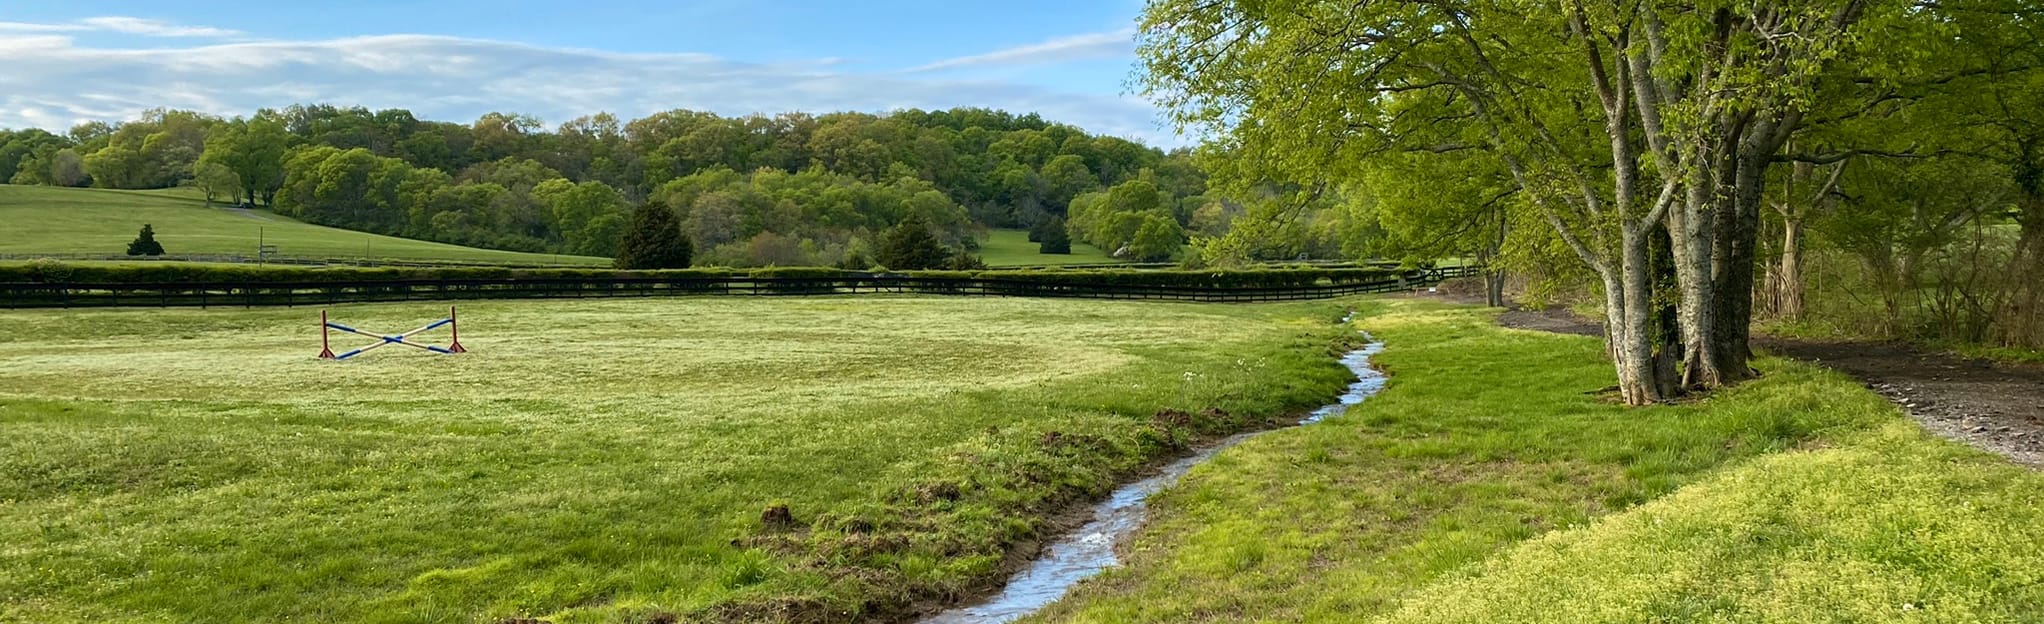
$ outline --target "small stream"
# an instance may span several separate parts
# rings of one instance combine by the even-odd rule
[[[922,624],[1003,624],[1027,616],[1061,597],[1075,584],[1119,563],[1115,547],[1133,536],[1147,518],[1146,498],[1178,481],[1186,472],[1226,449],[1270,430],[1234,435],[1163,467],[1158,474],[1117,488],[1107,499],[1094,507],[1092,519],[1077,530],[1052,544],[1045,554],[1012,577],[1001,592],[977,604],[955,608],[922,620]],[[1344,355],[1340,361],[1358,377],[1334,403],[1318,408],[1296,424],[1305,426],[1337,415],[1382,390],[1387,377],[1370,366],[1371,357],[1383,350],[1384,344],[1371,338],[1367,345]],[[1353,319],[1353,312],[1342,323]]]

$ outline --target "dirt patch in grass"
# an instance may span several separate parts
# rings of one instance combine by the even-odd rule
[[[1900,405],[1926,429],[1944,437],[1993,452],[2033,468],[2044,468],[2044,366],[2001,365],[1986,361],[1922,351],[1906,345],[1892,343],[1834,342],[1764,338],[1756,345],[1771,352],[1824,365],[1862,380],[1867,386]]]
[[[1601,323],[1581,316],[1566,308],[1558,307],[1550,307],[1537,310],[1528,309],[1518,306],[1514,306],[1501,314],[1498,320],[1500,325],[1509,328],[1542,331],[1554,333],[1589,336],[1603,336],[1603,327]]]
[[[2013,365],[1924,351],[1905,344],[1861,341],[1818,341],[1757,336],[1754,346],[1779,355],[1814,362],[1861,380],[1870,388],[1900,406],[1929,432],[2004,456],[2031,468],[2044,468],[2044,366]],[[1500,315],[1497,323],[1504,327],[1577,335],[1602,336],[1602,324],[1562,308],[1531,310],[1515,307]]]

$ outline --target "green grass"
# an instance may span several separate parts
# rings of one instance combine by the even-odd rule
[[[1073,241],[1070,254],[1043,254],[1039,252],[1039,244],[1028,241],[1028,231],[996,229],[989,232],[989,238],[981,242],[979,253],[982,260],[990,267],[1117,263],[1122,261],[1089,244]]]
[[[1228,451],[1153,500],[1152,523],[1134,544],[1129,565],[1097,578],[1032,622],[2012,622],[2035,621],[2044,604],[2044,476],[1922,434],[1889,404],[1839,375],[1794,362],[1763,359],[1764,378],[1691,404],[1627,410],[1594,396],[1612,380],[1594,339],[1495,328],[1488,313],[1404,303],[1360,323],[1388,341],[1379,363],[1393,374],[1389,389],[1344,418],[1262,437]]]
[[[303,223],[262,210],[244,211],[208,206],[190,189],[131,191],[0,185],[0,253],[11,254],[55,253],[122,254],[143,223],[152,224],[168,254],[255,254],[259,236],[264,244],[276,245],[278,254],[297,257],[334,258],[370,258],[479,262],[608,265],[609,259],[489,250],[370,234]]]
[[[1033,538],[1049,513],[1178,448],[1197,432],[1152,423],[1158,408],[1220,408],[1237,416],[1200,419],[1206,434],[1327,400],[1346,380],[1329,347],[1343,336],[1336,303],[1235,306],[1015,299],[823,298],[464,303],[462,357],[389,348],[346,362],[318,361],[315,309],[43,311],[0,313],[0,622],[487,622],[518,615],[564,623],[645,621],[662,612],[714,619],[885,616],[912,600],[961,592],[998,575],[1007,545]],[[335,306],[334,321],[396,332],[436,318],[445,308],[425,303]],[[782,533],[761,526],[762,509],[786,503],[806,529]]]

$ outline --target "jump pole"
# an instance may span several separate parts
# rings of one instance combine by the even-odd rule
[[[448,321],[450,332],[451,343],[447,349],[451,353],[466,353],[466,349],[459,343],[458,326],[458,318],[455,306],[450,306]]]
[[[468,352],[458,343],[458,331],[454,307],[450,307],[449,317],[401,334],[385,335],[365,331],[329,321],[326,311],[322,310],[322,340],[323,348],[319,358],[323,359],[344,360],[386,345],[393,344],[408,346],[440,354],[455,354]],[[377,339],[377,343],[335,355],[329,347],[328,330],[336,330]],[[448,347],[442,347],[407,341],[414,335],[441,327],[448,326],[455,331],[453,343]]]
[[[329,325],[327,310],[321,310],[321,317],[322,343],[322,350],[318,357],[321,359],[337,359],[330,347],[329,336]]]

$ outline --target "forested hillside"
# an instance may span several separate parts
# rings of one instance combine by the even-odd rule
[[[1037,227],[1078,204],[1088,208],[1075,237],[1110,251],[1130,247],[1142,233],[1145,260],[1175,256],[1202,206],[1211,221],[1224,207],[1205,198],[1205,179],[1187,152],[1169,153],[1124,139],[1095,135],[1038,117],[978,109],[728,117],[679,109],[628,121],[605,113],[576,119],[550,129],[533,117],[491,113],[469,124],[422,120],[407,111],[303,105],[227,119],[182,110],[156,110],[125,124],[87,123],[61,135],[38,129],[0,132],[0,182],[135,190],[194,185],[218,201],[251,203],[310,223],[494,249],[611,256],[633,205],[652,200],[675,209],[704,263],[732,265],[843,264],[865,258],[879,231],[917,215],[932,225],[947,244],[971,250],[978,229]],[[1141,198],[1127,205],[1109,198]]]

